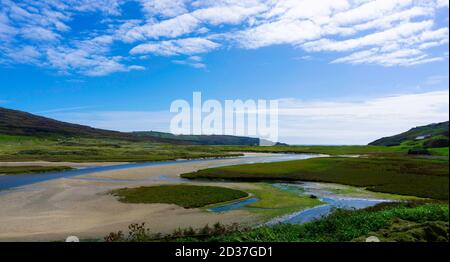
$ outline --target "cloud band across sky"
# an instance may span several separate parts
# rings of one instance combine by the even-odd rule
[[[172,57],[175,63],[204,68],[205,64],[192,62],[192,58],[199,60],[199,55],[228,48],[254,49],[276,45],[288,45],[307,53],[331,53],[335,56],[329,63],[370,64],[381,66],[411,66],[445,60],[449,54],[435,52],[434,48],[448,44],[448,26],[437,20],[437,12],[448,12],[448,1],[442,0],[271,0],[93,0],[44,0],[40,1],[24,0],[18,1],[0,0],[0,65],[29,64],[53,70],[63,74],[79,74],[87,76],[102,76],[117,72],[127,72],[146,69],[141,62],[154,56]],[[79,26],[80,19],[89,19],[89,26]],[[129,11],[131,6],[136,6],[138,11]]]
[[[291,98],[279,99],[279,131],[280,141],[292,144],[366,144],[381,137],[396,134],[407,130],[415,126],[449,120],[449,90],[412,94],[403,94],[360,100],[348,100],[344,101],[328,100],[303,101]],[[65,121],[88,125],[100,128],[124,131],[146,131],[150,130],[169,131],[170,120],[173,115],[167,111],[150,112],[140,111],[95,111],[91,112],[58,112],[44,114],[50,117]]]

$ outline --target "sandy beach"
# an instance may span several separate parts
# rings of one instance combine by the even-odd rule
[[[188,162],[101,172],[87,175],[52,180],[0,192],[0,241],[39,241],[62,240],[71,235],[75,235],[81,238],[101,238],[108,234],[119,230],[126,231],[129,224],[144,222],[154,232],[169,233],[179,227],[192,227],[197,228],[218,222],[227,224],[237,222],[250,225],[258,222],[258,217],[247,211],[239,210],[221,213],[214,213],[199,209],[185,209],[175,205],[161,204],[131,204],[118,202],[115,197],[108,194],[110,190],[119,188],[170,183],[180,183],[179,174],[205,168],[223,165],[244,163],[249,160],[245,158],[235,158],[193,162]],[[238,188],[247,188],[253,185],[248,183],[211,183],[207,184]],[[260,154],[261,160],[271,154]],[[259,156],[259,154],[249,154],[248,156]],[[206,182],[194,182],[194,184],[203,184]]]

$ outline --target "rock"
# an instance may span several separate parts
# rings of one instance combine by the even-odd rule
[[[371,236],[365,239],[367,240],[364,242],[380,242],[380,239],[378,237],[374,236]]]
[[[75,236],[68,236],[65,241],[66,242],[80,242],[79,238]]]

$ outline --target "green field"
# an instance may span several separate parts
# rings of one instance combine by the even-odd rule
[[[0,161],[32,161],[39,160],[48,161],[93,162],[134,162],[171,160],[236,156],[242,154],[236,153],[224,152],[213,147],[199,146],[162,144],[152,142],[132,141],[108,139],[78,138],[74,137],[70,138],[41,138],[26,136],[18,136],[0,135]]]
[[[277,225],[269,227],[264,226],[246,231],[232,233],[225,235],[210,237],[203,241],[236,242],[327,242],[364,241],[366,237],[375,235],[383,241],[407,241],[411,242],[418,241],[449,241],[448,233],[449,209],[448,204],[426,204],[412,207],[407,204],[396,204],[394,205],[388,205],[382,208],[378,207],[355,211],[342,210],[338,210],[329,216],[323,219],[300,225],[286,224]],[[190,239],[184,239],[181,241],[194,241],[199,239],[192,238]]]
[[[304,224],[280,224],[273,226],[261,226],[254,228],[243,227],[236,224],[224,225],[217,223],[212,226],[207,225],[197,229],[192,228],[178,229],[170,234],[164,235],[152,232],[142,224],[130,224],[128,235],[122,232],[112,233],[105,237],[105,241],[112,242],[147,242],[158,241],[181,242],[336,242],[365,241],[368,236],[376,236],[383,242],[449,242],[449,209],[448,204],[419,202],[409,202],[407,203],[386,203],[361,210],[335,210],[330,216]]]
[[[266,220],[308,208],[323,204],[318,198],[310,198],[310,196],[305,196],[292,192],[288,192],[275,187],[273,185],[266,183],[252,183],[250,187],[243,189],[260,200],[245,206],[244,209],[253,213],[258,214],[261,219]]]
[[[447,147],[443,147],[441,148],[434,148],[428,149],[433,155],[446,156],[450,155],[449,154],[449,148]]]
[[[406,154],[410,147],[406,146],[396,146],[392,147],[382,146],[368,146],[363,145],[359,146],[217,146],[215,147],[223,151],[246,152],[253,152],[276,153],[314,153],[335,155],[358,154],[385,155]]]
[[[54,167],[46,166],[9,166],[7,167],[0,167],[0,174],[17,175],[22,174],[39,173],[52,172],[65,171],[73,169],[74,168],[62,166],[52,166]]]
[[[295,180],[337,183],[361,187],[365,187],[369,190],[379,192],[439,199],[448,199],[449,186],[448,173],[448,160],[440,159],[430,159],[406,157],[381,157],[359,158],[330,157],[328,158],[318,158],[303,160],[269,163],[238,165],[201,170],[191,173],[183,174],[182,177],[193,179],[226,179],[244,181],[279,180]]]
[[[248,193],[238,190],[228,188],[211,186],[178,185],[160,185],[162,186],[157,186],[133,188],[125,188],[112,191],[112,194],[118,197],[121,202],[130,203],[159,203],[174,204],[186,208],[197,208],[212,204],[234,200],[247,197]]]
[[[384,156],[404,156],[412,146],[406,145],[389,147],[385,146],[268,146],[214,146],[192,145],[177,145],[140,141],[130,141],[104,138],[100,139],[90,138],[68,137],[67,138],[50,136],[45,138],[41,137],[4,135],[0,135],[0,161],[30,161],[41,160],[46,161],[97,162],[130,162],[159,161],[179,159],[187,159],[220,157],[237,156],[243,154],[235,152],[262,152],[285,153],[317,153],[335,155],[346,155],[350,154]],[[448,155],[448,147],[446,148],[435,148],[429,149],[431,154],[444,157]]]

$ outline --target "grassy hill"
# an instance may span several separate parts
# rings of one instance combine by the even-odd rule
[[[132,134],[94,128],[87,126],[64,122],[20,111],[3,108],[0,107],[0,134],[41,137],[75,137],[98,138],[102,138],[128,140],[138,140],[138,138]],[[162,140],[156,138],[146,138],[149,140],[156,142]]]
[[[176,136],[166,133],[152,133],[157,135],[149,135],[145,133],[128,133],[99,129],[86,126],[68,123],[16,110],[0,108],[0,161],[33,161],[37,160],[56,161],[91,162],[120,162],[161,161],[165,160],[222,157],[241,155],[235,153],[222,151],[218,148],[205,146],[202,144],[211,145],[217,144],[222,145],[229,143],[233,144],[254,145],[259,139],[252,138],[225,136]]]
[[[175,135],[167,133],[153,131],[145,132],[134,132],[128,133],[94,128],[87,126],[64,122],[20,111],[3,108],[0,107],[0,134],[18,136],[28,136],[49,138],[50,137],[75,137],[105,139],[111,139],[154,142],[174,144],[195,145],[241,145],[250,146],[259,145],[259,138],[255,138],[223,135]]]
[[[255,146],[259,145],[259,138],[243,137],[238,136],[222,135],[176,135],[169,133],[160,132],[152,131],[147,132],[133,132],[133,134],[139,137],[168,139],[194,145],[240,145]]]
[[[379,139],[368,144],[370,145],[383,146],[392,146],[405,145],[421,147],[426,148],[433,148],[448,147],[449,131],[449,122],[447,121],[445,122],[416,127],[409,130],[409,131],[396,135]]]

